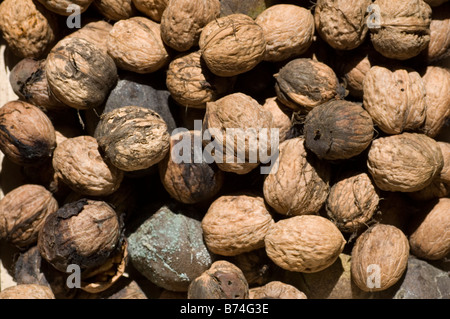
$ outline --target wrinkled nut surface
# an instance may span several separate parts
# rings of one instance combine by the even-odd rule
[[[132,0],[93,0],[93,4],[102,15],[107,18],[116,21],[130,18],[138,13],[133,3]]]
[[[298,58],[292,60],[282,67],[276,75],[276,83],[275,87],[278,99],[287,106],[297,111],[301,110],[308,112],[315,107],[340,95],[340,87],[338,79],[334,71],[326,64],[307,58]]]
[[[46,286],[37,284],[20,284],[3,289],[0,293],[0,299],[55,299],[55,296],[50,288]]]
[[[258,25],[263,29],[264,35],[266,42],[266,51],[264,57],[264,61],[282,61],[303,54],[312,45],[315,28],[314,27],[314,19],[312,13],[307,9],[297,5],[285,4],[276,4],[269,7],[259,14],[255,20]]]
[[[450,229],[450,216],[449,212],[450,206],[450,198],[440,198],[439,200],[435,201],[431,205],[431,207],[424,218],[409,236],[409,242],[411,249],[411,253],[417,257],[429,260],[437,260],[442,259],[450,253],[450,235],[448,230]]]
[[[9,159],[13,162],[20,165],[36,165],[45,162],[51,158],[53,151],[56,146],[56,137],[54,127],[51,121],[44,112],[37,107],[26,102],[18,101],[11,101],[0,107],[0,149],[5,155]]]
[[[439,175],[444,163],[443,156],[439,146],[435,140],[423,134],[415,133],[403,133],[401,134],[378,138],[373,141],[368,153],[367,166],[370,173],[376,185],[382,190],[388,191],[413,192],[422,189],[431,184],[434,178]]]
[[[429,5],[422,0],[409,0],[405,1],[401,0],[377,0],[372,3],[379,7],[380,22],[373,21],[373,26],[369,26],[371,41],[375,49],[384,56],[391,59],[405,60],[416,56],[427,47],[430,40],[430,31],[431,15],[432,11]]]
[[[263,60],[266,47],[266,43],[263,30],[251,17],[243,14],[232,14],[232,15],[221,17],[212,21],[205,26],[200,34],[199,45],[204,60],[211,72],[219,76],[230,77],[250,71]]]
[[[336,1],[332,0],[319,0],[316,4],[314,12],[315,27],[321,37],[333,48],[339,50],[350,50],[354,49],[363,43],[366,37],[368,31],[367,22],[368,13],[367,8],[373,2],[369,0],[340,0]]]
[[[109,33],[113,27],[113,25],[103,20],[96,21],[90,22],[85,25],[81,28],[70,34],[65,37],[68,38],[81,38],[90,42],[107,54],[107,38]]]
[[[213,263],[210,268],[200,275],[200,276],[193,280],[189,286],[187,297],[189,299],[249,299],[249,287],[244,275],[238,267],[228,261],[220,260]]]
[[[66,38],[58,42],[48,55],[46,59],[45,71],[50,90],[60,101],[67,105],[76,109],[88,109],[98,106],[103,103],[110,91],[117,81],[117,69],[111,57],[94,44],[84,39],[75,37],[76,38]]]
[[[450,142],[445,142],[437,141],[443,156],[444,164],[439,177],[444,183],[450,184]]]
[[[291,120],[292,114],[292,110],[284,105],[278,101],[277,97],[271,97],[267,98],[262,106],[265,110],[269,111],[272,115],[273,121],[273,127],[278,129],[279,139],[279,144],[288,138],[292,128],[293,124]]]
[[[291,285],[284,283],[280,281],[272,281],[263,286],[251,288],[249,291],[249,299],[307,299],[306,295],[295,287]]]
[[[59,208],[58,203],[51,193],[44,187],[40,185],[30,184],[24,184],[7,193],[0,201],[0,237],[10,243],[18,247],[25,247],[33,244],[37,242],[38,232],[41,229],[46,217],[54,212]]]
[[[161,36],[163,41],[170,47],[181,52],[186,51],[197,45],[202,29],[211,21],[219,17],[220,13],[220,4],[219,0],[171,0],[162,15],[161,22]]]
[[[0,5],[0,28],[3,38],[14,54],[20,57],[41,58],[53,46],[57,36],[57,19],[53,13],[49,12],[38,3],[32,0],[4,0]]]
[[[267,255],[271,258],[273,262],[282,268],[289,271],[311,273],[320,271],[332,265],[339,256],[343,249],[346,242],[342,234],[336,226],[329,220],[323,217],[315,215],[303,215],[291,217],[277,222],[270,229],[265,238],[265,244]]]
[[[358,103],[342,100],[332,100],[314,108],[307,114],[304,125],[305,147],[317,155],[320,159],[333,160],[339,160],[348,159],[358,155],[368,148],[373,138],[374,132],[374,128],[372,119],[368,112]]]
[[[316,214],[326,201],[330,189],[329,183],[331,172],[331,168],[328,163],[317,159],[313,154],[307,152],[304,146],[304,137],[299,137],[284,141],[280,144],[278,157],[272,169],[276,168],[278,170],[268,174],[264,181],[263,187],[264,197],[267,203],[278,213],[289,216],[295,215]]]
[[[114,25],[107,38],[107,46],[109,55],[112,57],[118,68],[138,73],[150,73],[159,70],[169,62],[169,56],[161,37],[159,24],[145,17],[134,17],[117,21]]]
[[[443,6],[439,8],[434,9],[432,13],[432,18],[430,26],[430,39],[429,43],[427,47],[423,52],[429,62],[439,61],[446,58],[450,56],[450,38],[448,35],[450,32],[450,3],[448,3]]]
[[[148,168],[160,162],[166,155],[169,149],[169,144],[170,136],[167,130],[167,124],[156,112],[146,108],[135,106],[126,106],[111,111],[102,115],[94,134],[98,144],[105,153],[105,157],[115,166],[121,170],[126,171],[134,171]]]
[[[68,16],[74,13],[75,9],[79,9],[81,13],[85,12],[89,7],[94,0],[37,0],[42,4],[49,10],[63,16]]]
[[[262,197],[242,194],[244,195],[224,195],[215,200],[210,206],[202,221],[203,236],[208,249],[214,253],[225,256],[233,256],[260,248],[264,247],[264,238],[274,222],[272,217],[266,206]]]
[[[85,195],[100,196],[112,194],[119,188],[123,178],[123,172],[108,162],[103,159],[99,151],[99,146],[95,138],[90,136],[80,136],[67,139],[57,146],[54,152],[52,161],[55,171],[59,178],[73,190]]]
[[[390,225],[377,224],[364,232],[357,239],[351,253],[351,274],[353,282],[363,291],[372,291],[372,292],[385,290],[395,284],[401,277],[406,270],[409,253],[409,246],[407,238],[403,232],[394,226]]]
[[[146,15],[156,22],[160,22],[161,20],[162,15],[167,6],[168,6],[169,0],[132,0],[133,3],[138,10]]]
[[[364,107],[371,116],[373,120],[382,131],[388,134],[398,134],[404,131],[416,131],[423,125],[427,113],[426,96],[425,86],[419,73],[413,70],[394,67],[390,68],[376,65],[371,68],[364,79],[363,86],[363,102]]]
[[[55,212],[47,217],[39,233],[38,240],[39,251],[43,258],[59,271],[66,272],[69,265],[74,264],[79,266],[81,270],[82,281],[84,278],[84,273],[89,273],[92,269],[100,267],[121,247],[121,226],[117,215],[113,208],[103,201],[81,199],[81,200],[64,205]]]

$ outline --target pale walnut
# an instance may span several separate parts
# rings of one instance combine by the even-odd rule
[[[169,0],[132,0],[133,3],[138,10],[156,22],[160,22],[161,20],[162,15],[167,6],[168,6]]]
[[[102,15],[108,19],[116,21],[124,19],[128,19],[137,14],[137,10],[133,4],[131,0],[93,0],[93,4]]]
[[[79,14],[85,12],[89,7],[94,0],[37,0],[42,4],[49,10],[63,16],[68,16],[79,10]]]

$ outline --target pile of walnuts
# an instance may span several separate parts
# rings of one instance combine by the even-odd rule
[[[0,150],[4,156],[0,178],[3,196],[0,200],[0,241],[16,250],[8,269],[17,285],[0,290],[0,298],[62,299],[109,298],[113,299],[180,298],[203,298],[268,299],[450,297],[450,280],[446,274],[450,249],[450,1],[415,0],[327,0],[288,2],[281,1],[189,0],[5,0],[0,3],[0,31],[8,49],[18,60],[10,67],[9,82],[18,100],[8,101],[0,107]],[[69,285],[73,267],[79,270],[79,285]],[[425,278],[427,295],[415,283]]]

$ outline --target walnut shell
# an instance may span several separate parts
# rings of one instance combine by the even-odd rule
[[[103,52],[107,53],[107,38],[110,32],[114,25],[102,20],[90,22],[86,24],[76,31],[66,36],[66,38],[75,38],[73,37],[81,38],[90,42],[95,45],[99,50],[100,48]]]
[[[258,249],[264,247],[264,238],[272,225],[274,221],[264,202],[263,197],[242,194],[236,195],[224,195],[215,200],[210,206],[202,221],[203,236],[208,249],[214,253],[224,256],[232,256]]]
[[[384,56],[391,59],[404,60],[417,56],[422,51],[426,48],[430,40],[430,31],[431,15],[432,11],[429,5],[422,0],[377,0],[372,3],[378,6],[380,12],[373,12],[380,15],[380,22],[378,26],[375,22],[373,27],[369,27],[371,41],[375,49]]]
[[[199,42],[199,46],[202,53],[202,57],[211,72],[219,76],[229,77],[244,73],[251,70],[263,60],[266,47],[266,43],[263,30],[251,17],[243,14],[233,14],[228,16],[219,18],[207,24],[203,29],[200,35]]]
[[[364,107],[371,116],[373,120],[382,131],[388,134],[398,134],[404,131],[416,131],[423,125],[426,115],[426,91],[421,77],[416,71],[395,67],[387,67],[375,65],[371,68],[364,79],[363,86],[363,103]]]
[[[434,9],[432,13],[432,17],[430,27],[430,40],[428,45],[426,49],[422,52],[429,63],[442,60],[450,56],[450,38],[448,35],[450,32],[450,2],[441,7]]]
[[[445,124],[446,120],[450,119],[450,93],[450,71],[449,69],[437,66],[428,66],[425,73],[422,77],[426,93],[426,118],[422,129],[425,134],[433,138],[437,136]]]
[[[49,10],[63,16],[68,16],[74,13],[74,11],[72,10],[67,10],[69,9],[71,5],[77,5],[80,10],[79,14],[80,13],[82,13],[86,11],[89,7],[93,1],[94,0],[36,0],[38,1],[42,4]]]
[[[171,0],[168,4],[162,15],[161,22],[161,37],[165,44],[178,51],[186,51],[198,45],[200,34],[203,28],[211,21],[218,18],[220,14],[220,4],[219,0]]]
[[[133,4],[132,0],[94,0],[93,3],[94,7],[106,18],[114,21],[131,18],[137,14],[137,10]]]
[[[360,104],[343,100],[332,100],[316,107],[307,114],[304,125],[305,147],[315,153],[319,158],[329,160],[336,160],[349,159],[362,153],[370,144],[372,140],[374,132],[373,122],[371,117]]]
[[[354,49],[363,43],[366,37],[368,31],[367,22],[367,7],[373,2],[370,0],[354,0],[350,1],[346,0],[337,1],[331,0],[319,0],[316,4],[314,12],[315,27],[321,37],[333,48],[339,50],[350,50]]]
[[[57,146],[54,152],[52,163],[58,177],[73,190],[85,195],[100,196],[104,196],[114,193],[119,187],[123,178],[123,172],[108,162],[103,159],[100,153],[98,144],[95,138],[90,136],[80,136],[67,139]]]
[[[291,217],[277,222],[270,229],[265,238],[265,245],[267,254],[275,264],[284,269],[290,271],[311,273],[320,271],[332,265],[339,256],[343,249],[346,242],[342,234],[336,226],[329,220],[323,217],[315,215],[304,215]]]
[[[156,112],[146,108],[135,106],[126,106],[111,111],[102,115],[94,135],[100,147],[104,152],[106,158],[116,167],[124,171],[132,171],[146,169],[160,162],[166,155],[169,149],[170,136],[167,130],[167,124]]]
[[[213,263],[210,268],[200,275],[200,276],[193,280],[189,286],[187,298],[190,299],[249,299],[249,286],[241,270],[233,264],[224,260],[220,260]]]
[[[57,36],[57,20],[53,13],[49,12],[38,3],[32,0],[4,0],[0,5],[0,29],[4,39],[8,46],[16,56],[23,58],[27,57],[34,58],[39,58],[45,55],[55,43]]]
[[[37,284],[18,284],[20,285],[11,286],[2,290],[0,293],[0,299],[56,299],[52,291],[49,287]]]
[[[195,51],[190,53],[185,54],[175,57],[170,63],[167,70],[166,81],[167,88],[174,100],[182,106],[198,108],[206,108],[206,103],[214,101],[231,92],[234,82],[234,78],[216,76],[209,70],[204,62],[201,58],[201,51]]]
[[[34,105],[20,101],[10,101],[0,108],[0,149],[5,155],[9,159],[13,162],[20,165],[37,165],[46,161],[51,158],[53,150],[56,146],[56,137],[54,127],[51,121],[44,112]]]
[[[167,6],[169,2],[169,0],[132,0],[133,3],[138,10],[146,15],[156,22],[160,22],[162,17],[162,15]]]
[[[166,65],[169,61],[169,55],[161,38],[160,31],[160,25],[153,21],[144,17],[133,17],[131,18],[117,21],[114,25],[107,38],[107,44],[108,52],[118,67],[122,69],[138,73],[149,73],[157,71]]]
[[[273,121],[273,127],[278,129],[279,135],[279,144],[285,140],[289,137],[294,125],[291,120],[292,114],[292,110],[284,105],[275,97],[267,98],[262,106],[265,110],[269,111],[272,115]]]
[[[441,171],[444,163],[442,153],[439,146],[435,140],[423,134],[406,132],[401,134],[378,138],[373,141],[368,153],[367,166],[370,173],[376,185],[382,190],[389,191],[412,192],[420,190],[431,184],[433,180]]]
[[[313,214],[317,214],[325,202],[329,192],[329,183],[331,172],[330,166],[327,163],[317,159],[313,154],[307,152],[304,146],[304,137],[289,139],[281,143],[279,147],[279,155],[274,166],[278,171],[269,173],[264,181],[263,187],[264,197],[267,203],[278,213],[289,216],[296,215]]]
[[[0,202],[0,237],[4,239],[8,242],[18,247],[25,247],[37,242],[38,233],[42,226],[46,217],[54,212],[59,208],[56,200],[46,188],[40,185],[28,184],[24,184],[7,193]]]
[[[348,171],[336,183],[331,186],[330,192],[326,201],[326,210],[328,216],[342,232],[357,232],[369,223],[377,210],[380,199],[378,190],[367,173],[356,171]]]
[[[437,142],[439,146],[443,156],[444,164],[439,177],[444,183],[450,184],[450,142],[445,142],[439,141]]]
[[[295,287],[291,285],[284,283],[280,281],[272,281],[263,286],[251,288],[249,291],[249,299],[307,299],[306,295]]]
[[[202,136],[200,131],[184,131],[171,136],[170,143],[170,148],[168,156],[159,163],[159,174],[163,185],[167,192],[177,201],[188,204],[203,202],[212,198],[220,191],[224,181],[224,173],[213,163],[207,163],[204,159],[201,152],[203,151],[201,144]]]
[[[110,91],[117,81],[117,69],[112,59],[98,47],[91,42],[81,38],[73,37],[75,38],[65,38],[58,42],[49,54],[46,60],[45,70],[49,87],[52,93],[63,103],[76,109],[88,109],[98,106],[103,103]]]
[[[430,203],[431,207],[424,212],[425,216],[423,220],[417,221],[418,225],[410,235],[409,238],[409,242],[411,249],[411,253],[417,257],[429,260],[440,260],[447,256],[450,252],[450,237],[449,233],[450,225],[450,217],[449,213],[450,205],[450,198],[441,198]]]
[[[334,71],[326,64],[307,58],[299,58],[292,60],[282,67],[276,75],[276,83],[275,87],[278,99],[287,106],[297,111],[301,110],[308,112],[315,107],[327,101],[340,96],[340,87],[338,79]]]
[[[390,225],[377,224],[367,230],[358,237],[351,252],[351,272],[352,280],[362,291],[382,291],[394,285],[401,277],[406,270],[409,253],[409,247],[408,240],[404,233],[394,226]]]
[[[122,227],[118,217],[114,209],[105,202],[92,200],[81,199],[81,200],[64,205],[55,212],[47,217],[39,233],[38,240],[38,244],[39,250],[43,258],[59,271],[66,272],[69,265],[74,264],[80,267],[81,273],[81,280],[85,279],[85,274],[89,274],[92,270],[105,264],[106,261],[122,247],[122,242],[121,237]]]
[[[263,29],[264,35],[266,42],[266,49],[264,57],[264,61],[270,61],[274,62],[286,60],[290,58],[298,56],[304,53],[312,45],[315,28],[314,25],[314,18],[310,10],[293,4],[276,4],[269,7],[260,13],[255,20],[258,25]]]

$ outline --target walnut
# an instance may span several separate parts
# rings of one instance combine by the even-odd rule
[[[315,215],[304,215],[291,217],[277,221],[270,229],[265,238],[265,245],[267,254],[272,261],[280,267],[289,271],[311,273],[320,271],[332,265],[336,260],[343,249],[346,242],[342,234],[336,226],[329,220],[323,217]]]
[[[20,285],[11,286],[2,290],[0,293],[0,299],[56,299],[52,291],[49,287],[37,284],[18,284]]]
[[[7,44],[14,54],[22,58],[28,57],[33,58],[39,58],[44,56],[50,50],[57,38],[57,19],[53,13],[49,12],[38,3],[32,0],[4,0],[0,5],[0,29]]]
[[[100,147],[104,152],[107,159],[115,166],[124,171],[132,171],[146,169],[160,162],[166,155],[169,149],[169,142],[170,138],[165,121],[154,111],[146,108],[135,106],[126,106],[111,111],[102,115],[94,135]]]
[[[279,130],[279,144],[285,140],[289,137],[294,124],[291,120],[292,114],[292,110],[284,105],[275,97],[267,98],[262,106],[265,110],[269,111],[272,115],[273,121],[273,126]]]
[[[384,56],[391,59],[405,60],[416,56],[427,47],[430,40],[430,31],[431,15],[432,11],[429,5],[422,0],[377,0],[372,3],[378,6],[380,12],[373,12],[380,15],[380,22],[374,21],[373,26],[369,26],[371,42],[376,50]]]
[[[86,11],[89,7],[93,1],[94,0],[36,0],[38,1],[42,4],[49,10],[58,14],[59,15],[67,16],[71,15],[75,11],[71,10],[70,11],[70,6],[72,6],[76,5],[80,9],[80,13],[82,13]]]
[[[111,194],[119,188],[123,178],[123,172],[108,162],[103,159],[100,153],[98,144],[95,138],[90,136],[77,136],[79,137],[70,138],[64,141],[56,147],[53,156],[53,166],[59,178],[73,190],[85,195],[102,196]]]
[[[24,184],[7,193],[0,202],[0,237],[4,239],[8,242],[18,247],[25,247],[37,243],[38,233],[42,226],[46,217],[54,212],[59,208],[56,200],[46,188],[40,185],[28,184]]]
[[[258,249],[264,247],[264,238],[272,225],[274,221],[264,202],[262,197],[245,194],[240,194],[236,195],[224,195],[215,200],[210,206],[202,221],[203,236],[208,249],[214,253],[224,256],[232,256]]]
[[[401,134],[378,138],[373,141],[368,153],[367,166],[370,173],[377,187],[383,190],[388,191],[413,192],[422,189],[431,184],[434,178],[439,175],[444,163],[442,153],[439,146],[435,140],[423,134],[406,132]]]
[[[287,106],[297,111],[300,110],[308,112],[316,106],[332,99],[340,96],[340,87],[338,79],[334,71],[326,64],[307,58],[299,58],[292,60],[282,67],[276,75],[276,83],[275,87],[278,99]]]
[[[63,103],[76,109],[86,109],[96,107],[103,103],[108,94],[117,81],[117,69],[112,59],[98,47],[85,39],[75,37],[73,38],[66,38],[58,42],[49,54],[46,60],[45,70],[49,87],[52,93]]]
[[[203,58],[211,72],[219,76],[230,77],[250,71],[263,60],[266,47],[266,43],[263,30],[251,17],[243,14],[232,14],[212,21],[205,26],[200,34],[199,45]]]
[[[234,82],[234,78],[226,77],[220,77],[213,74],[207,67],[201,57],[201,51],[196,51],[189,53],[175,57],[170,63],[167,70],[166,83],[168,89],[173,99],[182,106],[198,108],[206,108],[206,103],[214,101],[231,92]]]
[[[251,288],[249,291],[249,299],[307,299],[306,295],[295,287],[291,285],[284,283],[280,281],[272,281],[263,286]]]
[[[119,20],[131,18],[131,17],[136,15],[137,11],[131,0],[93,0],[93,4],[102,15],[108,19],[116,21]]]
[[[358,237],[353,247],[351,254],[351,272],[352,280],[362,291],[372,291],[372,292],[385,290],[399,281],[406,269],[409,253],[409,247],[408,240],[404,233],[394,226],[390,225],[377,224],[367,230]]]
[[[276,4],[269,7],[259,14],[255,20],[258,25],[263,29],[264,35],[266,42],[266,49],[264,57],[264,61],[270,61],[274,62],[286,60],[303,54],[312,45],[315,28],[314,25],[314,18],[311,11],[297,5],[289,4]]]
[[[439,176],[440,179],[445,183],[450,184],[450,142],[445,142],[439,141],[437,142],[443,155],[444,164]]]
[[[161,38],[160,31],[160,25],[152,20],[142,17],[133,17],[128,19],[117,21],[114,25],[107,38],[107,44],[108,52],[119,68],[138,73],[150,73],[159,70],[169,62],[169,55]]]
[[[161,22],[161,36],[164,42],[170,47],[178,51],[186,51],[197,45],[202,29],[211,21],[219,17],[220,11],[220,4],[219,0],[171,0],[162,15]]]
[[[304,125],[305,147],[315,153],[319,158],[329,160],[339,160],[352,158],[360,154],[367,149],[372,140],[374,132],[373,122],[371,117],[360,104],[343,100],[331,100],[314,108],[307,114]]]
[[[50,158],[56,145],[56,137],[54,127],[51,121],[46,114],[37,107],[31,104],[20,101],[10,101],[0,108],[0,150],[13,162],[20,165],[37,165],[44,162]]]
[[[426,49],[419,56],[421,59],[424,55],[426,60],[430,63],[436,62],[444,59],[450,56],[450,37],[447,36],[450,32],[450,2],[440,7],[434,9],[432,13],[432,17],[430,27],[430,40],[428,45]]]
[[[263,187],[264,197],[268,204],[277,212],[281,214],[290,216],[294,215],[317,214],[325,202],[329,192],[329,182],[331,173],[331,169],[328,163],[319,160],[305,149],[303,136],[283,141],[279,147],[279,155],[273,167],[277,167],[277,171],[268,174],[264,181]]]
[[[132,0],[133,3],[138,10],[146,15],[156,22],[160,22],[161,20],[162,15],[167,6],[168,6],[169,0]]]
[[[314,14],[315,25],[319,35],[333,48],[339,50],[350,50],[354,49],[363,43],[366,37],[368,31],[367,22],[367,8],[373,2],[370,0],[354,0],[350,1],[346,0],[337,1],[331,0],[319,0],[316,4]]]
[[[107,38],[110,32],[114,25],[102,20],[96,21],[90,22],[86,24],[76,31],[66,36],[66,38],[81,38],[90,42],[103,51],[107,53]]]
[[[384,132],[388,134],[398,134],[404,131],[416,131],[423,125],[426,115],[426,91],[421,77],[416,71],[399,67],[387,67],[375,65],[371,68],[364,79],[363,88],[364,95],[363,100],[364,107],[371,116],[375,124]]]

